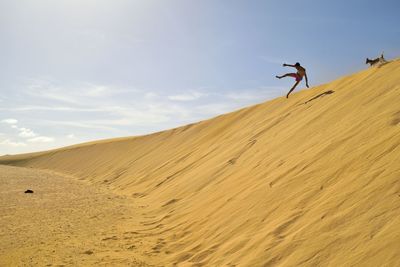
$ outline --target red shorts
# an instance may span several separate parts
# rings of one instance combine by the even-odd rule
[[[302,78],[299,74],[295,73],[290,73],[289,75],[290,77],[294,77],[297,82],[301,81],[302,79]]]

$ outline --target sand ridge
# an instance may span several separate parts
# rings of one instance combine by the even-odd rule
[[[146,233],[142,236],[155,252],[158,263],[166,266],[399,266],[400,222],[400,124],[400,61],[396,60],[380,67],[374,67],[320,86],[294,93],[289,99],[282,97],[208,120],[151,135],[94,142],[51,151],[0,158],[0,163],[54,170],[80,178],[124,196],[130,197],[136,206],[144,207],[146,211],[140,214]]]

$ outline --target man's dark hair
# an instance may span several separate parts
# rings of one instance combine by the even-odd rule
[[[294,66],[300,66],[300,63],[298,62],[294,64],[296,65]]]

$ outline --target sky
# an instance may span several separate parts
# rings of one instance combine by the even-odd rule
[[[244,107],[285,95],[295,80],[289,78],[278,80],[274,76],[290,71],[281,64],[300,62],[307,70],[310,86],[319,85],[366,68],[365,57],[378,57],[383,51],[387,59],[400,57],[400,0],[366,1],[362,0],[305,0],[301,1],[277,0],[20,0],[0,0],[0,155],[21,153],[44,150],[95,140],[125,136],[136,136],[176,127],[206,119]],[[306,86],[302,83],[297,90],[302,90]]]

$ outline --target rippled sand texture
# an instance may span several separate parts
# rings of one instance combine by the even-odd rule
[[[12,198],[11,203],[2,196],[2,225],[5,220],[13,220],[12,237],[2,234],[1,243],[7,242],[11,248],[2,259],[10,260],[16,255],[32,255],[33,262],[46,263],[37,251],[44,240],[38,236],[31,240],[27,239],[28,228],[34,233],[46,226],[45,233],[57,233],[50,244],[56,249],[45,252],[60,260],[67,254],[72,256],[64,260],[94,263],[110,257],[125,264],[131,259],[162,266],[400,266],[400,61],[396,60],[380,67],[375,67],[308,90],[295,93],[288,99],[283,97],[208,120],[155,134],[93,142],[41,153],[21,155],[0,158],[3,164],[53,170],[85,180],[88,187],[81,187],[66,178],[54,189],[49,186],[43,200],[31,202],[29,198],[40,196],[40,192],[29,197],[19,193],[26,188],[10,184],[6,195]],[[69,199],[70,211],[58,208],[65,199]],[[87,193],[95,187],[109,193]],[[95,221],[96,210],[105,217]],[[49,226],[38,223],[44,216]],[[23,210],[22,204],[35,206]],[[55,214],[61,209],[62,220]],[[64,193],[64,187],[69,188],[72,193]],[[88,250],[94,251],[92,255],[83,254]],[[67,224],[76,225],[76,228],[68,228]],[[39,187],[32,179],[32,187]],[[59,194],[67,194],[61,200]]]

